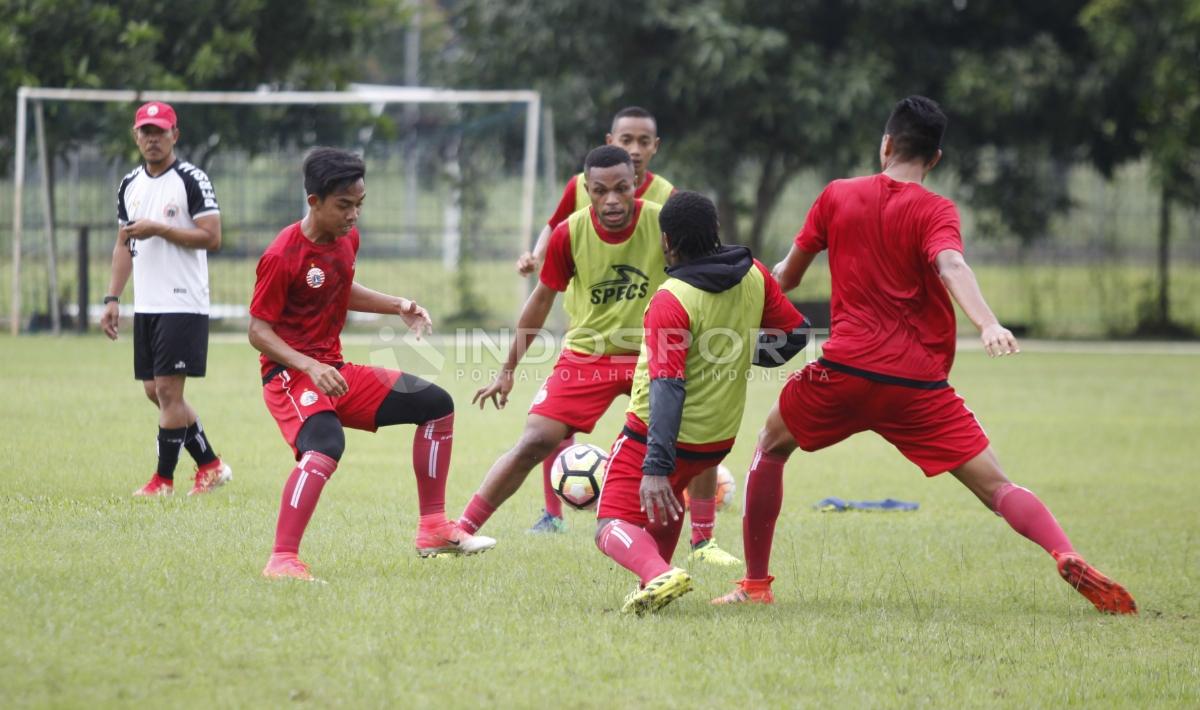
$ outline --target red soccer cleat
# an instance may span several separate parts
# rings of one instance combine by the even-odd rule
[[[424,558],[447,555],[470,555],[488,551],[496,545],[496,540],[486,536],[469,534],[455,523],[445,520],[442,524],[432,527],[423,527],[419,528],[415,543],[418,555]]]
[[[1092,603],[1100,612],[1112,614],[1137,614],[1136,602],[1125,588],[1091,566],[1081,557],[1072,553],[1055,553],[1059,574],[1069,584]]]
[[[139,497],[169,496],[173,494],[173,480],[161,477],[156,472],[147,484],[131,493],[134,497]]]
[[[189,496],[206,493],[224,484],[232,479],[232,471],[230,467],[218,459],[207,466],[198,469],[194,477],[194,485],[188,494]]]
[[[774,597],[770,587],[775,577],[769,576],[764,579],[743,579],[736,582],[738,588],[727,594],[712,600],[710,604],[717,605],[744,604],[774,604]]]
[[[262,572],[262,576],[272,579],[283,579],[290,578],[305,581],[317,581],[310,573],[308,565],[299,560],[297,555],[293,553],[273,553]]]

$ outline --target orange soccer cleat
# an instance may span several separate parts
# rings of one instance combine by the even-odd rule
[[[1091,566],[1081,557],[1073,553],[1054,553],[1059,573],[1062,578],[1095,606],[1100,612],[1114,614],[1137,614],[1136,602],[1125,588]]]
[[[224,484],[232,479],[232,471],[230,467],[218,459],[209,465],[198,469],[194,477],[194,484],[188,496],[206,493]]]
[[[174,492],[172,479],[164,478],[155,473],[147,484],[133,492],[132,496],[139,497],[170,496]]]
[[[308,565],[302,562],[295,553],[273,553],[262,572],[262,576],[272,579],[297,579],[303,581],[317,581],[310,572]]]
[[[712,600],[710,604],[717,605],[742,604],[774,604],[774,597],[770,587],[775,577],[769,576],[764,579],[748,579],[744,578],[736,582],[738,588],[731,592]]]

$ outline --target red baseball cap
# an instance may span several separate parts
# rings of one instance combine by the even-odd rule
[[[164,130],[168,130],[176,126],[176,114],[171,106],[162,102],[152,101],[143,105],[137,110],[133,127],[138,128],[145,125],[151,125],[156,126]]]

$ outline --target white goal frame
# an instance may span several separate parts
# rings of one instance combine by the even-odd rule
[[[374,105],[394,103],[423,104],[522,103],[526,106],[520,213],[520,250],[526,249],[532,236],[541,109],[541,94],[532,90],[459,90],[428,87],[356,85],[349,91],[155,91],[34,87],[22,86],[17,90],[12,231],[12,299],[10,305],[10,328],[13,335],[20,334],[21,312],[21,283],[20,274],[23,228],[23,196],[25,176],[28,104],[33,101],[39,157],[43,179],[43,200],[47,205],[46,223],[51,327],[54,334],[61,333],[54,227],[49,218],[49,193],[45,178],[48,159],[45,141],[43,102],[47,100],[87,102],[141,102],[154,100],[177,104],[240,105],[308,105],[361,104]]]

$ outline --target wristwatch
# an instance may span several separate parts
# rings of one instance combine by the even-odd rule
[[[106,295],[103,299],[103,305],[106,305],[110,303],[119,302],[119,297],[110,295]]]

